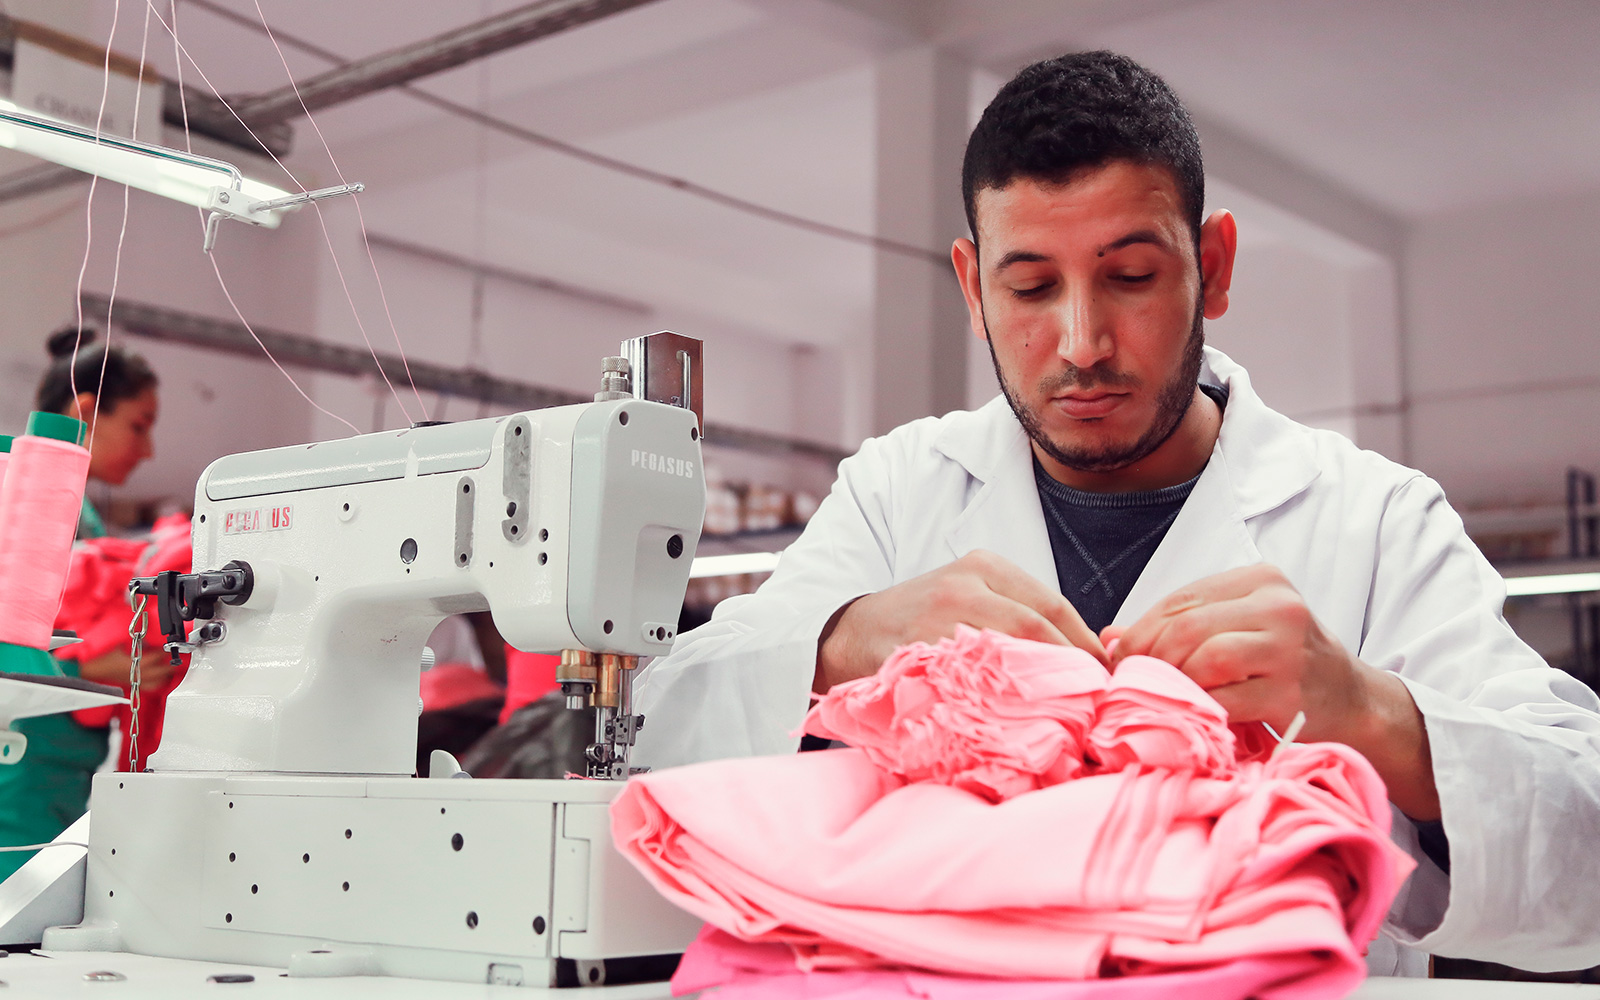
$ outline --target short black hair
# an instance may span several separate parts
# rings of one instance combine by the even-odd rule
[[[93,329],[68,326],[47,338],[46,347],[52,361],[37,389],[36,404],[38,410],[53,413],[67,413],[73,400],[74,383],[78,393],[88,392],[97,396],[97,405],[102,412],[110,412],[123,400],[136,397],[157,384],[157,376],[143,357],[118,347],[95,343],[99,334]]]
[[[1021,178],[1056,184],[1069,183],[1077,173],[1118,161],[1164,167],[1172,173],[1191,232],[1198,243],[1204,199],[1204,172],[1198,134],[1184,106],[1162,78],[1126,56],[1103,50],[1070,54],[1028,65],[1003,87],[987,107],[967,143],[962,172],[963,199],[970,229],[977,240],[976,194],[984,188],[1002,188]]]

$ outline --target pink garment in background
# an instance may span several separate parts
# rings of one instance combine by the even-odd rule
[[[505,643],[506,675],[505,701],[497,722],[503,726],[518,709],[537,700],[557,687],[556,673],[561,658],[557,655],[530,653],[519,650]]]
[[[55,656],[81,664],[119,650],[131,659],[130,624],[133,616],[126,592],[130,579],[166,571],[191,572],[191,522],[186,514],[169,514],[155,521],[148,538],[135,540],[107,536],[75,542],[66,585],[54,628],[74,630],[82,641],[56,651]],[[165,701],[187,673],[188,654],[181,654],[181,662],[161,686],[141,683],[139,760],[129,761],[127,744],[119,755],[117,770],[143,770],[148,756],[159,748],[163,725]],[[130,732],[132,715],[127,704],[76,710],[71,717],[81,725],[106,729],[114,717],[124,733]],[[146,657],[166,657],[154,601],[149,604],[143,651]],[[127,695],[131,686],[119,680],[118,685]]]
[[[1372,939],[1411,861],[1389,843],[1386,791],[1366,760],[1339,744],[1294,745],[1271,761],[1235,761],[1237,744],[1217,703],[1175,668],[1150,658],[1129,658],[1113,676],[1083,652],[962,628],[952,640],[899,649],[876,676],[837,686],[811,711],[806,731],[851,743],[851,749],[716,762],[662,771],[633,780],[611,807],[616,845],[668,899],[744,941],[787,945],[797,971],[913,968],[970,976],[1075,980],[1202,970],[1263,960],[1275,970],[1256,995],[1299,998],[1343,995],[1365,975],[1360,947]]]
[[[421,673],[419,686],[422,708],[425,712],[448,710],[470,703],[504,697],[504,690],[486,675],[483,670],[468,663],[440,663]]]

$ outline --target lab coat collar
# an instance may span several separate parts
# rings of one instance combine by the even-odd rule
[[[1246,370],[1221,352],[1207,346],[1201,380],[1226,387],[1230,395],[1215,452],[1227,457],[1234,497],[1240,517],[1247,520],[1276,509],[1308,488],[1320,475],[1317,444],[1312,430],[1267,407],[1255,393]]]
[[[1319,476],[1313,432],[1268,408],[1255,393],[1245,370],[1219,351],[1207,347],[1201,379],[1227,388],[1230,397],[1212,458],[1179,517],[1124,604],[1117,621],[1140,614],[1170,590],[1201,577],[1260,561],[1260,555],[1243,523],[1280,506],[1305,490]],[[962,466],[979,485],[947,537],[954,557],[983,548],[1007,558],[1047,584],[1056,585],[1057,574],[1033,474],[1032,450],[1025,434],[1002,394],[977,410],[948,415],[934,444],[938,451]]]
[[[999,554],[1052,588],[1058,586],[1056,568],[1033,471],[1033,459],[1029,439],[1002,394],[976,411],[953,413],[945,418],[935,448],[963,467],[978,487],[946,537],[955,559],[980,549]]]

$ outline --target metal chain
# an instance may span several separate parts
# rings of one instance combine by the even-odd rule
[[[130,722],[127,736],[129,771],[135,771],[138,762],[141,667],[144,638],[148,626],[147,595],[138,595],[133,607],[133,616],[128,630],[131,643],[131,656],[129,682],[130,694]],[[130,594],[130,603],[135,595]]]

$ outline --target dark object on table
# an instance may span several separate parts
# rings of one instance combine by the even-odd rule
[[[460,758],[463,768],[477,778],[540,778],[559,779],[570,773],[582,774],[585,770],[584,748],[594,739],[594,709],[572,710],[566,708],[563,694],[556,690],[518,709],[505,723],[489,731]]]

